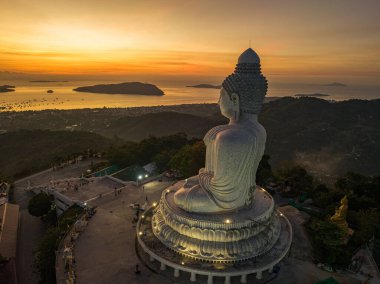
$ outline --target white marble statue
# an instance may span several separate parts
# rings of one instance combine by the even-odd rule
[[[213,127],[204,137],[204,141],[207,148],[205,168],[200,169],[198,175],[187,179],[185,185],[174,194],[174,201],[177,206],[189,212],[206,213],[221,213],[241,208],[252,203],[256,186],[255,181],[257,168],[265,149],[266,133],[265,128],[256,120],[262,106],[267,89],[267,82],[260,69],[260,60],[258,56],[252,49],[248,49],[240,56],[234,73],[227,77],[222,84],[219,102],[221,113],[229,119],[229,124]]]
[[[264,128],[257,120],[267,89],[267,82],[260,69],[260,59],[252,49],[248,49],[239,58],[234,73],[227,77],[222,84],[219,103],[222,114],[229,119],[229,123],[212,128],[203,139],[207,147],[205,167],[199,170],[199,175],[187,179],[184,183],[177,183],[163,192],[160,201],[152,210],[151,229],[155,237],[168,248],[183,256],[202,261],[217,263],[239,262],[258,257],[263,261],[262,267],[271,267],[283,257],[290,246],[291,238],[291,229],[289,223],[275,209],[274,201],[270,194],[255,184],[256,172],[265,149],[266,133]]]

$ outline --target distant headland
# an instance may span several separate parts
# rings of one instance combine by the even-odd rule
[[[33,80],[28,82],[35,83],[45,83],[58,82],[62,83],[63,82],[70,82],[68,81],[64,81],[48,80]]]
[[[74,91],[81,92],[97,93],[110,94],[128,94],[139,95],[156,96],[160,96],[164,95],[164,92],[156,86],[151,84],[138,82],[123,82],[125,83],[113,84],[103,84],[90,86],[86,86],[80,87],[73,89]]]
[[[330,96],[329,94],[317,93],[313,93],[309,94],[296,94],[293,96],[298,97],[325,97]]]
[[[187,86],[185,87],[196,88],[206,88],[217,89],[221,89],[222,86],[220,85],[203,84],[197,84],[199,85],[193,85]]]
[[[347,87],[347,85],[343,83],[337,82],[331,82],[333,83],[326,84],[322,84],[322,86],[326,86],[339,87]]]
[[[3,85],[1,86],[0,87],[0,92],[11,92],[15,91],[14,88],[15,90],[15,86],[9,85]]]

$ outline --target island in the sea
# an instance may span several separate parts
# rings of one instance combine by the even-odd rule
[[[330,96],[329,94],[317,93],[313,93],[309,94],[296,94],[293,96],[298,97],[325,97]]]
[[[156,96],[160,96],[164,95],[164,92],[156,86],[152,84],[137,82],[123,82],[125,83],[113,84],[103,84],[90,86],[86,86],[80,87],[73,89],[74,91],[83,92],[95,93],[112,94],[128,94],[139,95]]]
[[[15,86],[9,85],[3,85],[1,86],[0,87],[0,92],[11,92],[15,91],[14,88],[15,90]]]
[[[347,85],[339,82],[334,82],[327,84],[323,84],[323,86],[339,87],[347,87]]]
[[[187,86],[185,87],[196,88],[206,88],[217,89],[221,89],[221,85],[217,85],[205,84],[199,84],[197,85],[193,85]]]

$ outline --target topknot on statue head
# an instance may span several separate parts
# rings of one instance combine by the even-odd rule
[[[259,113],[263,104],[267,90],[267,79],[262,75],[261,70],[260,59],[256,52],[255,52],[250,48],[240,55],[234,73],[226,77],[221,86],[227,91],[230,97],[232,93],[236,93],[239,97],[240,105],[240,110],[242,113],[257,114]]]

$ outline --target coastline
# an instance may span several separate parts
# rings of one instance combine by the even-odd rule
[[[82,111],[100,111],[102,110],[117,111],[144,110],[143,114],[146,113],[152,113],[164,111],[177,111],[181,112],[181,109],[187,109],[202,106],[217,106],[217,103],[211,103],[205,102],[207,103],[183,103],[185,104],[178,103],[162,105],[139,106],[119,107],[99,107],[91,108],[93,107],[77,108],[72,108],[68,109],[62,108],[63,109],[57,108],[49,108],[38,110],[4,110],[0,104],[0,113],[21,113],[25,112],[25,113],[29,112],[60,111],[71,111],[75,112]],[[264,103],[268,103],[275,100],[281,99],[283,97],[266,97]]]
[[[33,110],[22,110],[18,111],[14,110],[6,111],[2,111],[0,107],[0,118],[2,115],[15,114],[26,114],[41,113],[45,112],[49,113],[57,113],[61,112],[74,113],[86,113],[90,112],[95,113],[103,112],[114,113],[122,113],[129,116],[138,116],[151,113],[155,113],[171,111],[176,112],[194,112],[192,111],[198,112],[198,110],[215,108],[216,112],[218,108],[218,104],[214,103],[202,103],[198,104],[181,104],[167,105],[147,106],[125,107],[118,107],[110,108],[106,107],[100,108],[88,108],[66,109],[55,109]]]

